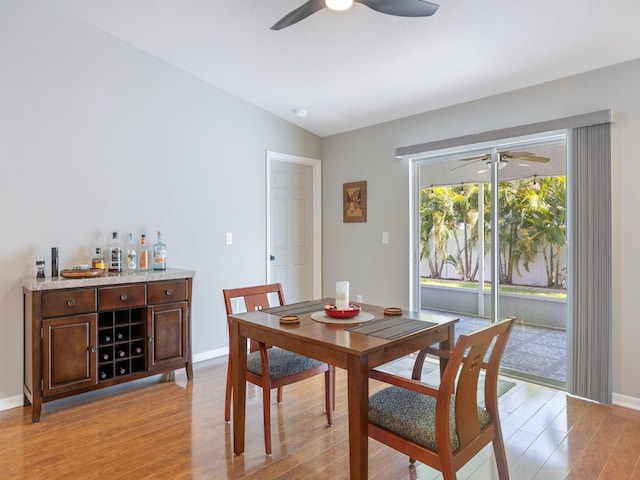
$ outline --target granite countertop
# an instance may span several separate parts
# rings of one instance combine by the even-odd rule
[[[25,290],[34,291],[40,291],[62,289],[133,283],[141,282],[169,280],[187,278],[191,278],[195,276],[195,271],[174,268],[170,268],[164,271],[156,271],[150,270],[145,272],[123,273],[118,274],[108,273],[100,277],[82,278],[48,277],[41,279],[34,277],[22,278],[22,285]]]

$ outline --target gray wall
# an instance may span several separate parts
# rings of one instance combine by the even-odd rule
[[[613,129],[612,189],[613,216],[612,234],[613,246],[613,380],[614,402],[634,401],[640,409],[640,383],[634,360],[640,331],[638,316],[638,272],[640,265],[636,244],[640,235],[640,216],[637,211],[637,183],[640,178],[640,96],[637,91],[640,80],[640,60],[545,84],[387,123],[325,139],[323,157],[323,241],[324,253],[323,286],[326,295],[335,291],[335,280],[350,280],[351,295],[362,294],[364,300],[388,306],[409,306],[409,162],[394,159],[394,148],[612,108],[618,113],[618,120]],[[361,180],[368,181],[368,222],[361,224],[342,224],[342,183]],[[382,231],[389,232],[389,245],[381,244]]]
[[[234,97],[91,26],[74,20],[44,0],[1,0],[0,9],[0,271],[0,408],[22,404],[22,277],[35,275],[34,256],[46,253],[48,272],[50,247],[60,247],[62,267],[87,262],[96,246],[106,246],[111,231],[146,233],[155,241],[155,230],[161,229],[168,247],[168,266],[197,270],[193,295],[193,346],[195,355],[206,356],[228,347],[221,288],[265,281],[265,150],[270,150],[319,159],[321,139]],[[233,246],[224,246],[224,231],[233,232]]]

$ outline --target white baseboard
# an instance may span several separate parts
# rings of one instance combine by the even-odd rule
[[[228,355],[228,347],[218,349],[209,351],[196,354],[193,355],[193,362],[195,363],[219,357]]]
[[[640,398],[633,397],[615,393],[612,393],[612,403],[615,405],[631,409],[640,411]]]
[[[22,407],[24,404],[24,395],[18,395],[18,396],[3,398],[5,399],[0,399],[0,411],[18,407]]]
[[[193,362],[195,363],[207,360],[224,356],[228,355],[228,347],[218,349],[193,355]],[[17,396],[4,398],[0,398],[0,411],[1,411],[24,406],[24,398],[22,394]]]

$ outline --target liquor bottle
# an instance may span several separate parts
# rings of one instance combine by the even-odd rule
[[[117,231],[112,233],[112,244],[109,249],[109,266],[108,270],[112,273],[122,273],[122,253]]]
[[[166,245],[162,242],[161,237],[161,233],[159,230],[157,233],[157,243],[153,247],[153,270],[166,270]]]
[[[149,249],[146,243],[146,234],[141,235],[140,243],[138,251],[139,263],[139,271],[148,271],[149,267]]]
[[[136,271],[137,267],[137,254],[133,238],[133,234],[129,233],[129,241],[127,249],[127,271],[131,273]]]
[[[100,247],[97,247],[95,253],[95,254],[92,259],[91,266],[92,269],[99,269],[103,271],[103,273],[106,269],[106,263],[104,258],[102,254],[102,251]]]

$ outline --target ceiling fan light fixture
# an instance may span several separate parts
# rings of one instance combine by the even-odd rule
[[[353,0],[325,0],[326,7],[330,9],[340,11],[345,10],[351,7],[353,3]]]
[[[499,170],[501,170],[507,166],[508,162],[505,160],[500,159],[497,163],[498,169]],[[491,168],[493,164],[494,163],[490,160],[486,162],[487,167],[490,168]],[[482,172],[479,171],[478,173],[484,173],[484,168]]]
[[[540,191],[541,186],[539,181],[537,181],[537,175],[534,174],[533,179],[533,180],[530,186],[533,191],[538,192]]]

